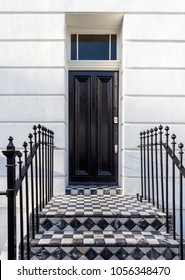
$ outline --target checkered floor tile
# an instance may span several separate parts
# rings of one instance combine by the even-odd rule
[[[151,203],[140,203],[135,197],[129,196],[113,195],[115,196],[107,195],[93,195],[89,196],[81,195],[75,196],[69,195],[64,196],[58,196],[53,198],[45,207],[42,211],[41,217],[48,216],[53,216],[58,217],[62,215],[70,217],[79,216],[85,216],[92,217],[98,216],[102,217],[103,216],[110,217],[114,216],[119,217],[119,216],[130,217],[165,217],[165,214],[158,209],[154,207]]]
[[[93,186],[95,185],[89,186],[85,186],[79,185],[81,186],[67,186],[66,189],[66,195],[108,195],[121,195],[122,193],[122,188],[117,186]]]
[[[57,246],[59,243],[63,246],[67,246],[71,245],[76,246],[83,245],[87,246],[106,245],[118,245],[126,247],[137,246],[148,246],[150,247],[155,245],[157,247],[166,246],[170,247],[171,246],[178,248],[179,245],[177,241],[173,239],[171,235],[164,232],[151,231],[137,232],[112,231],[83,231],[79,232],[69,231],[61,232],[47,231],[41,234],[37,234],[32,242],[32,246],[39,246],[37,245],[46,246]]]
[[[49,232],[36,235],[36,239],[32,241],[31,252],[31,259],[36,260],[46,260],[44,259],[53,260],[59,259],[68,260],[92,260],[96,259],[103,260],[153,260],[172,260],[179,259],[179,246],[178,242],[173,240],[169,234],[156,232],[143,232],[137,233],[108,231],[110,232],[102,231],[85,231],[77,233],[68,231],[63,233],[55,232]]]
[[[76,195],[67,195],[54,197],[45,207],[40,214],[39,228],[39,232],[31,242],[31,259],[36,260],[109,260],[138,260],[167,259],[172,260],[179,259],[179,243],[173,239],[171,235],[166,233],[166,215],[146,201],[142,203],[138,201],[137,197],[105,194],[100,195],[94,194],[92,195],[82,194]]]

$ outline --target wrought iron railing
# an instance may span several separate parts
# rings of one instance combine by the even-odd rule
[[[162,211],[166,213],[166,230],[168,234],[170,230],[169,218],[172,218],[172,222],[173,238],[179,240],[180,244],[180,258],[183,259],[183,238],[184,240],[183,231],[183,201],[185,198],[183,194],[183,179],[185,176],[185,169],[183,165],[183,148],[184,146],[181,142],[178,146],[179,150],[176,151],[176,134],[171,134],[171,146],[169,143],[169,128],[167,125],[164,130],[162,124],[160,126],[140,133],[140,145],[141,171],[141,194],[137,197],[142,201],[143,198],[157,207],[162,209]],[[177,217],[177,205],[179,201],[179,220]],[[177,235],[177,220],[179,221],[179,227],[180,229]],[[176,196],[179,191],[178,197]],[[168,205],[171,204],[171,207]]]
[[[39,211],[41,211],[53,195],[53,175],[54,153],[54,132],[40,125],[33,127],[33,134],[28,134],[29,142],[23,142],[23,152],[16,150],[13,142],[13,138],[9,136],[9,143],[6,150],[2,152],[7,157],[7,190],[4,192],[0,192],[0,195],[4,195],[7,196],[7,210],[8,222],[7,226],[8,228],[7,232],[8,236],[8,259],[13,260],[17,258],[17,239],[20,240],[19,246],[20,250],[19,255],[19,259],[30,259],[30,243],[39,229]],[[16,211],[17,199],[19,199],[20,217],[18,227],[17,225],[18,221]],[[17,238],[17,228],[19,228],[20,238]],[[18,175],[16,179],[16,171],[18,171]],[[17,163],[18,170],[16,170],[16,165]]]

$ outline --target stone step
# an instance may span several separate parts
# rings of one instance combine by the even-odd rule
[[[121,231],[92,231],[91,230],[78,232],[70,231],[59,232],[51,231],[46,231],[46,232],[37,234],[35,238],[31,243],[31,259],[34,260],[84,260],[128,260],[174,260],[179,259],[179,245],[177,241],[173,239],[171,235],[164,232],[152,231],[133,232]]]
[[[40,213],[40,222],[39,231],[41,232],[49,230],[58,231],[70,230],[74,231],[93,230],[105,230],[128,231],[153,231],[157,230],[164,231],[166,230],[166,215],[156,208],[150,203],[137,201],[136,197],[116,195],[90,195],[92,196],[80,195],[77,196],[69,195],[59,196],[53,198]]]
[[[122,195],[122,188],[118,186],[97,186],[93,185],[87,186],[81,186],[83,185],[77,186],[70,185],[66,187],[66,192],[65,190],[66,195],[88,195],[86,196],[93,195]]]

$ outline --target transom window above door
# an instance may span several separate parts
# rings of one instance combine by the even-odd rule
[[[115,34],[71,34],[71,60],[117,60],[117,35]]]

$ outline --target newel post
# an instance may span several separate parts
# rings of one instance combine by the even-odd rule
[[[9,139],[9,143],[6,150],[2,152],[5,157],[6,155],[7,161],[7,166],[6,164],[7,170],[7,202],[8,216],[7,214],[8,220],[8,260],[15,260],[16,258],[16,199],[15,178],[15,166],[16,166],[15,162],[15,158],[16,154],[15,147],[13,144],[13,139],[10,135]]]

